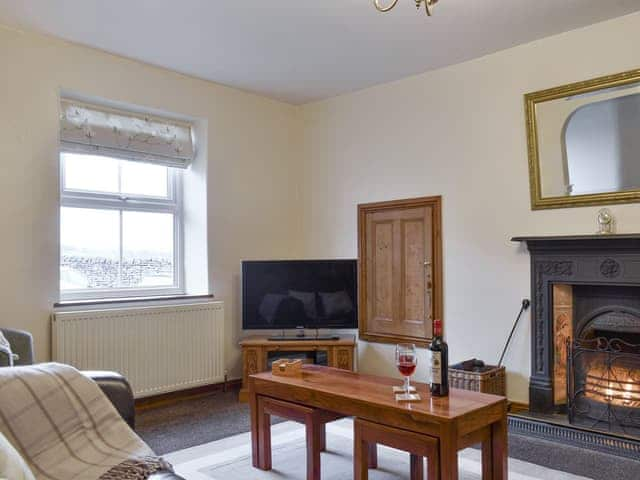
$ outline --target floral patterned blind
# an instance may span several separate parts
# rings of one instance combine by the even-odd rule
[[[66,99],[61,99],[60,136],[62,150],[89,154],[110,156],[129,160],[153,163],[182,168],[187,168],[195,153],[191,125],[187,123],[96,106]]]

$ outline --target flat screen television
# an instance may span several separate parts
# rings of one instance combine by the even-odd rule
[[[285,329],[302,328],[350,329],[358,327],[357,296],[357,260],[314,260],[242,261],[242,312],[244,329]]]

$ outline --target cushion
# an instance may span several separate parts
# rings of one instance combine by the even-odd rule
[[[35,477],[20,455],[3,434],[0,432],[0,478],[4,479],[19,480],[35,480]]]

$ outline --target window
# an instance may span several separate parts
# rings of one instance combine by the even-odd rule
[[[68,98],[60,98],[60,165],[61,169],[60,240],[60,296],[62,300],[92,298],[166,295],[184,293],[183,219],[181,195],[182,173],[196,157],[192,123],[88,103]]]
[[[61,299],[74,299],[163,295],[183,293],[182,248],[181,169],[159,164],[144,163],[106,156],[62,151],[61,156],[60,272]]]

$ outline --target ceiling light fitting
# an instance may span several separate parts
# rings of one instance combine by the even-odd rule
[[[427,15],[431,16],[432,14],[434,5],[439,1],[437,0],[415,0],[415,2],[417,9],[420,9],[422,4],[424,4]],[[380,0],[373,0],[374,5],[377,10],[381,12],[387,12],[395,7],[399,0],[394,0],[387,6],[383,6]]]

